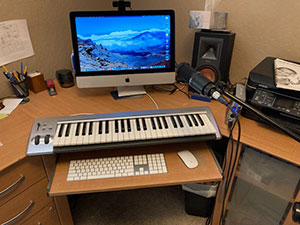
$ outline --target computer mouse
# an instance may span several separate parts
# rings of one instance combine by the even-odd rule
[[[178,155],[184,163],[188,168],[194,168],[198,166],[198,162],[194,155],[188,150],[182,150],[184,151],[180,151],[177,153]]]

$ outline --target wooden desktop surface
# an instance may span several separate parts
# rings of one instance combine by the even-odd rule
[[[61,88],[56,82],[57,96],[49,96],[47,90],[36,94],[30,93],[30,102],[24,105],[20,105],[6,118],[0,120],[0,141],[3,145],[0,148],[0,171],[20,160],[26,157],[26,151],[28,139],[34,119],[34,118],[45,117],[66,116],[85,113],[105,113],[140,110],[152,110],[156,107],[147,95],[141,98],[131,99],[113,100],[110,94],[111,88],[83,89],[79,89],[75,86],[70,88]],[[300,144],[291,138],[261,123],[250,120],[246,118],[240,117],[242,131],[241,142],[260,149],[265,152],[283,159],[290,162],[300,165]],[[222,135],[228,136],[228,132],[227,127],[224,122],[226,107],[213,100],[211,103],[188,99],[186,95],[180,92],[176,92],[171,95],[168,92],[158,91],[150,87],[146,89],[156,101],[160,109],[188,107],[203,106],[209,106],[213,113],[219,126]],[[234,136],[236,139],[236,132]]]

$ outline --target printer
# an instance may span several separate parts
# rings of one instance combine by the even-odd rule
[[[274,65],[274,60],[277,58],[271,57],[266,57],[263,61],[258,64],[255,68],[250,71],[246,87],[246,102],[256,108],[279,124],[290,129],[296,133],[300,134],[300,91],[277,88],[275,84]],[[243,116],[256,120],[261,120],[249,111],[243,110],[242,113]],[[300,63],[292,62],[298,64]]]

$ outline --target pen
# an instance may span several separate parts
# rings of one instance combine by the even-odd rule
[[[20,72],[22,76],[23,74],[23,63],[21,61],[21,69]]]

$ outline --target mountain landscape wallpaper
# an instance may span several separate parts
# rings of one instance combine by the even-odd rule
[[[155,15],[150,16],[128,16],[106,17],[82,17],[76,18],[76,24],[78,47],[81,71],[123,70],[149,69],[156,68],[166,68],[170,67],[170,20],[169,16]]]

